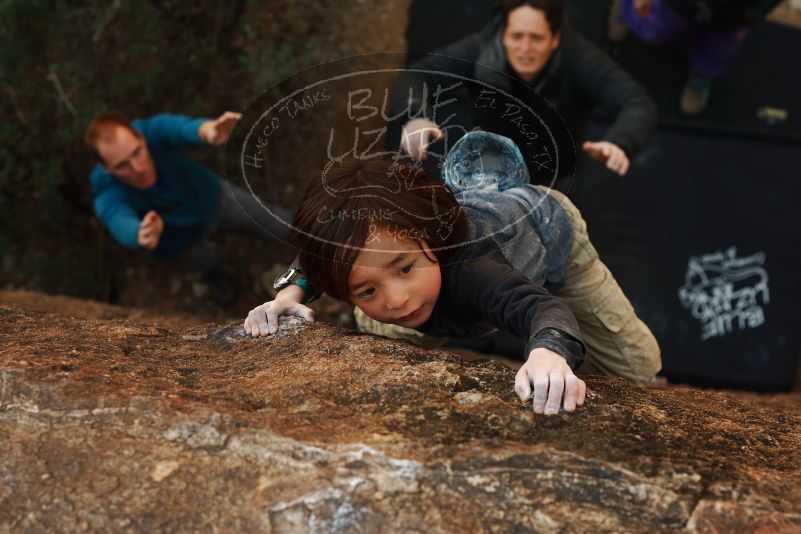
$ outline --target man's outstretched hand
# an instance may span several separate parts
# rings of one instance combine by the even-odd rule
[[[216,146],[222,145],[226,143],[236,123],[242,117],[241,113],[227,111],[216,119],[206,121],[202,123],[199,130],[199,134],[202,141],[208,144]]]
[[[139,229],[137,235],[137,242],[143,249],[152,250],[156,248],[164,228],[163,220],[155,211],[151,210],[145,215],[140,223]]]
[[[588,141],[583,143],[582,148],[589,156],[597,160],[605,163],[608,169],[622,176],[627,173],[630,165],[629,159],[625,152],[620,147],[613,143],[605,141],[592,142]]]

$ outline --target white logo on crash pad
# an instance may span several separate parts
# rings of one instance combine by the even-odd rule
[[[732,247],[727,250],[690,258],[685,277],[685,283],[679,290],[679,297],[683,306],[691,311],[692,316],[700,321],[702,327],[701,340],[725,336],[737,330],[744,330],[756,328],[765,322],[764,306],[769,303],[768,274],[764,267],[765,261],[765,252],[758,252],[749,256],[737,258],[737,247]]]

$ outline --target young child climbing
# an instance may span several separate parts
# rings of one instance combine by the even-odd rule
[[[313,321],[313,311],[302,303],[316,290],[355,304],[360,329],[431,346],[448,337],[480,336],[500,328],[526,340],[525,362],[515,377],[515,390],[522,399],[532,398],[535,413],[556,414],[562,405],[567,412],[584,403],[586,386],[573,372],[583,365],[589,347],[585,371],[623,376],[639,384],[648,380],[659,368],[659,348],[593,250],[578,212],[564,197],[556,198],[528,184],[501,191],[496,187],[461,188],[430,183],[414,163],[375,158],[367,161],[349,160],[336,163],[311,182],[295,220],[292,239],[299,252],[299,269],[286,278],[275,299],[251,310],[244,324],[246,333],[257,337],[277,332],[279,315],[295,315]],[[464,171],[463,160],[452,164],[452,175]],[[491,151],[498,148],[479,138],[478,146]],[[567,302],[552,295],[541,286],[565,295]],[[584,323],[588,323],[592,344],[585,338]],[[578,324],[571,308],[580,312]]]

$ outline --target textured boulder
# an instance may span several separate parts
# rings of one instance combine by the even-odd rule
[[[256,340],[245,338],[239,323],[223,327],[132,315],[102,307],[80,317],[40,310],[57,308],[42,295],[34,306],[4,300],[0,307],[0,531],[66,531],[415,532],[608,531],[801,532],[801,402],[797,396],[737,398],[729,394],[676,388],[643,391],[616,379],[588,378],[588,402],[578,413],[547,418],[535,415],[512,392],[514,371],[495,362],[466,362],[454,355],[293,319],[284,320],[277,336]]]

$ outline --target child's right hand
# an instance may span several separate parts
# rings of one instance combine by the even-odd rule
[[[299,317],[312,322],[314,321],[314,314],[313,310],[297,301],[293,299],[287,299],[277,298],[276,300],[270,301],[258,306],[250,311],[244,323],[244,329],[246,333],[254,337],[258,337],[275,334],[278,330],[279,318],[282,315],[289,315]]]
[[[523,401],[532,398],[533,410],[537,414],[556,415],[559,411],[562,405],[567,413],[575,411],[576,407],[584,405],[586,394],[586,386],[583,380],[577,378],[567,363],[564,357],[546,348],[535,348],[531,352],[527,361],[517,373],[515,381],[515,391]]]

